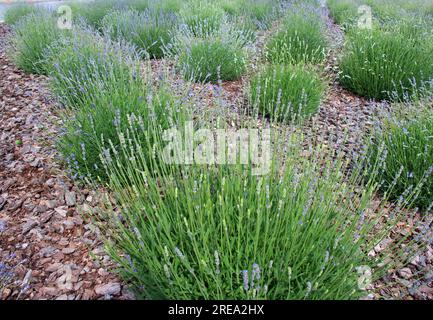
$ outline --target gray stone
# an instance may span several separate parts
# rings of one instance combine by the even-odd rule
[[[62,253],[67,254],[73,254],[71,253],[75,252],[75,248],[70,247],[62,249]]]
[[[7,227],[7,222],[5,220],[1,220],[0,218],[0,233],[6,231]]]
[[[57,201],[55,200],[48,200],[46,203],[47,207],[51,209],[54,209],[56,207],[57,203]]]
[[[63,217],[66,217],[67,215],[67,211],[65,206],[62,206],[54,209],[57,213]]]
[[[399,275],[405,279],[409,279],[413,276],[412,272],[410,268],[404,268],[398,271]]]
[[[70,207],[75,206],[76,202],[76,196],[75,192],[66,192],[65,195],[65,199],[66,205]]]
[[[95,288],[96,295],[97,294],[101,296],[110,295],[116,295],[120,293],[121,289],[121,287],[119,283],[107,283],[109,284],[101,285],[97,285]]]
[[[37,222],[33,220],[30,220],[24,224],[22,228],[22,234],[25,235],[27,233],[37,225],[39,224]]]
[[[65,294],[64,294],[60,296],[55,299],[56,300],[68,300],[68,296]]]

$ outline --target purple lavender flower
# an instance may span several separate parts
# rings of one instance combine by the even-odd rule
[[[244,270],[242,271],[243,281],[243,286],[245,291],[248,291],[249,289],[249,283],[248,270]]]
[[[260,268],[258,264],[256,263],[253,264],[252,273],[252,280],[257,279],[258,281],[261,277],[260,272]]]
[[[0,220],[0,232],[4,232],[6,230],[6,226],[7,226],[5,221],[4,220]]]

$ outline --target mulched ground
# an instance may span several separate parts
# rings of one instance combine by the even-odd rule
[[[63,174],[52,143],[61,124],[55,114],[55,104],[48,91],[45,77],[24,74],[12,65],[4,51],[4,42],[9,30],[5,25],[0,24],[0,248],[0,258],[14,273],[9,286],[2,291],[0,285],[0,299],[103,299],[107,298],[128,299],[134,298],[111,271],[113,267],[98,238],[98,231],[83,219],[82,211],[98,205],[97,197],[92,191],[79,188]],[[335,78],[338,54],[344,41],[344,34],[338,26],[333,23],[325,8],[323,17],[327,23],[327,32],[332,44],[326,69],[330,80],[330,88],[318,115],[313,119],[315,130],[310,133],[307,122],[306,132],[337,148],[342,148],[350,154],[361,146],[363,134],[372,127],[375,114],[389,106],[360,98],[341,88]],[[433,243],[429,242],[423,252],[406,268],[392,273],[384,279],[374,284],[366,294],[366,299],[433,299]],[[193,85],[190,95],[196,107],[235,114],[241,112],[238,107],[243,98],[242,90],[247,80],[223,83],[221,92],[213,85]],[[177,75],[168,70],[174,90],[184,90],[184,81]],[[164,61],[152,61],[152,68],[155,75],[163,74],[167,68]],[[259,37],[258,51],[266,35]],[[0,280],[5,271],[0,267]],[[408,221],[408,225],[416,225],[416,221]]]
[[[132,298],[115,275],[107,271],[113,266],[103,249],[94,228],[84,220],[78,209],[83,207],[87,209],[96,204],[96,197],[90,191],[77,188],[60,170],[53,144],[58,121],[53,112],[53,103],[48,92],[45,77],[24,74],[16,68],[6,56],[4,51],[5,45],[4,40],[9,31],[6,25],[0,24],[0,223],[0,261],[6,264],[0,268],[0,278],[5,274],[12,276],[10,285],[0,292],[0,299],[67,299]]]

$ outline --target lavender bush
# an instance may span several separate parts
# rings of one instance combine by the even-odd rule
[[[273,63],[285,64],[289,63],[293,64],[300,63],[317,63],[321,62],[325,59],[327,43],[324,33],[324,25],[320,15],[320,12],[314,5],[294,6],[289,12],[279,31],[270,39],[266,45],[265,51],[265,55],[268,60]]]
[[[147,10],[143,12],[133,11],[115,11],[105,16],[102,22],[103,29],[106,34],[114,40],[125,40],[133,44],[138,48],[143,50],[142,57],[160,58],[165,55],[165,47],[172,41],[172,34],[177,22],[176,16],[172,14],[167,14],[160,12],[151,10]]]
[[[221,22],[220,29],[209,34],[201,34],[198,38],[196,33],[191,31],[188,27],[180,29],[173,47],[172,53],[177,56],[177,67],[186,79],[198,82],[211,82],[215,83],[221,80],[225,81],[236,80],[246,71],[247,57],[247,53],[244,47],[251,42],[252,36],[250,30],[239,30],[236,25],[227,20]]]
[[[70,34],[69,30],[65,30],[59,29],[56,23],[56,19],[48,12],[40,11],[42,12],[32,13],[24,17],[14,25],[9,54],[12,60],[18,67],[28,73],[47,74],[46,54],[47,48],[60,39]]]
[[[392,30],[381,30],[376,28],[372,30],[353,30],[350,34],[340,66],[341,72],[340,83],[347,88],[362,96],[383,100],[406,100],[413,99],[421,95],[431,92],[431,82],[433,78],[433,65],[431,61],[431,44],[421,43],[417,39]]]
[[[391,219],[383,208],[385,202],[379,204],[372,202],[376,189],[373,180],[365,180],[365,171],[352,169],[349,178],[343,174],[348,168],[343,154],[332,153],[327,149],[312,147],[310,157],[303,157],[300,146],[302,139],[287,132],[272,131],[272,154],[269,172],[262,176],[254,176],[249,165],[165,165],[157,160],[153,165],[144,161],[148,147],[142,147],[138,132],[130,128],[120,148],[131,160],[125,165],[117,162],[116,157],[108,159],[105,164],[115,204],[107,202],[104,212],[94,212],[93,217],[105,236],[108,253],[122,266],[119,271],[124,280],[132,284],[138,296],[148,299],[357,299],[364,293],[359,286],[358,268],[372,268],[372,281],[380,277],[391,267],[405,263],[412,253],[398,251],[398,245],[405,237],[390,241],[386,249],[373,257],[367,254],[388,236],[391,229],[405,217],[400,207],[394,207]],[[156,154],[162,151],[165,145],[161,140],[154,145]],[[134,185],[126,184],[130,179]]]
[[[6,11],[4,17],[4,22],[9,25],[13,25],[17,23],[19,20],[28,15],[33,13],[37,13],[43,10],[33,5],[29,4],[22,3],[24,4],[16,4],[9,7]]]
[[[378,167],[378,174],[373,173],[383,192],[387,193],[391,199],[402,201],[415,190],[418,194],[417,198],[413,202],[413,206],[416,206],[428,212],[433,208],[433,112],[427,108],[422,107],[422,103],[403,106],[407,114],[394,114],[388,115],[380,126],[375,132],[372,137],[374,143],[371,144],[369,157],[374,160],[371,160],[370,166],[376,166],[376,160],[380,159]]]
[[[187,2],[180,11],[179,14],[183,22],[195,36],[199,36],[205,34],[210,34],[219,30],[220,25],[224,16],[224,12],[219,6],[215,4],[210,1],[204,1],[192,0]]]
[[[251,81],[249,94],[252,107],[257,110],[262,114],[276,121],[286,122],[294,119],[307,117],[317,112],[324,92],[325,86],[317,73],[310,68],[302,66],[293,66],[276,65],[268,67],[253,77]]]
[[[62,41],[51,49],[52,68],[50,72],[51,86],[63,104],[67,107],[64,113],[64,131],[59,140],[59,149],[66,160],[71,174],[77,178],[93,177],[103,179],[105,175],[99,154],[101,148],[108,148],[109,142],[119,145],[118,131],[124,124],[128,114],[134,113],[141,119],[140,126],[146,126],[150,122],[167,127],[171,116],[177,115],[174,101],[164,88],[158,89],[158,94],[141,78],[140,69],[139,55],[134,48],[127,44],[114,42],[89,30],[81,29],[72,38]],[[147,139],[144,135],[143,140]]]

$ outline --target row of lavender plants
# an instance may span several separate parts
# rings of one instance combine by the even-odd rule
[[[431,124],[433,87],[433,38],[431,33],[433,13],[431,3],[422,0],[410,1],[395,1],[379,0],[375,1],[329,0],[332,15],[335,20],[343,25],[347,32],[347,40],[340,63],[340,84],[363,96],[392,102],[392,114],[387,114],[382,124],[377,127],[373,140],[372,154],[383,152],[386,156],[377,180],[385,191],[397,176],[401,176],[400,182],[390,197],[397,199],[407,190],[411,189],[422,180],[423,186],[415,205],[429,212],[433,204],[433,151],[433,129]],[[371,14],[371,26],[361,29],[356,26],[357,9],[364,5],[363,14]]]
[[[52,89],[63,107],[64,133],[59,139],[59,147],[67,162],[72,176],[107,191],[106,201],[90,216],[100,229],[110,255],[119,265],[119,272],[140,297],[174,299],[351,299],[361,297],[370,282],[382,276],[389,268],[401,267],[415,252],[410,233],[389,239],[392,230],[406,218],[405,207],[413,205],[423,184],[416,184],[401,200],[390,206],[387,195],[397,186],[398,179],[387,187],[389,191],[381,201],[374,201],[378,185],[370,172],[376,172],[383,157],[376,155],[377,164],[367,168],[372,161],[348,162],[344,155],[323,146],[309,145],[308,152],[302,147],[306,140],[296,127],[280,126],[282,122],[312,103],[317,106],[309,109],[310,114],[316,110],[321,97],[312,95],[322,85],[314,66],[324,60],[326,48],[314,1],[307,6],[287,1],[281,29],[265,46],[264,71],[252,82],[248,104],[251,109],[258,109],[248,123],[240,121],[234,127],[224,118],[209,122],[193,111],[187,100],[189,88],[173,94],[168,83],[152,78],[149,59],[167,55],[175,61],[181,75],[195,81],[212,81],[211,75],[222,81],[222,74],[243,73],[240,54],[246,54],[253,36],[246,36],[244,21],[233,20],[229,15],[251,16],[255,28],[269,29],[276,9],[270,2],[254,1],[245,15],[243,0],[180,4],[176,0],[157,1],[159,8],[176,8],[176,19],[160,10],[141,13],[137,4],[134,10],[112,10],[75,23],[72,30],[60,30],[49,13],[32,13],[16,22],[10,54],[17,65],[26,71],[48,75]],[[149,38],[153,35],[144,28],[173,36]],[[386,239],[387,247],[379,252],[373,250]],[[311,34],[302,30],[311,26]],[[231,63],[232,68],[224,69],[226,63]],[[206,69],[215,64],[217,69]]]
[[[324,33],[325,26],[321,17],[321,9],[316,1],[290,2],[288,11],[272,37],[266,43],[264,48],[265,64],[261,71],[253,77],[251,84],[250,101],[253,107],[273,119],[283,122],[292,121],[297,118],[301,119],[315,114],[318,110],[325,91],[325,84],[322,79],[320,66],[326,58],[327,43]]]

